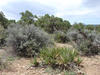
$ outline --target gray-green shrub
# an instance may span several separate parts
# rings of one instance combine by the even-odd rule
[[[57,31],[53,34],[55,35],[54,38],[56,42],[61,43],[65,43],[69,42],[69,39],[65,33],[61,31]]]
[[[38,28],[33,25],[25,25],[25,26],[17,24],[12,24],[8,27],[7,32],[8,35],[6,41],[7,39],[7,45],[12,47],[16,54],[17,52],[18,55],[25,56],[33,56],[37,54],[39,52],[40,48],[50,45],[53,43],[50,39],[50,36],[45,32],[39,28]]]
[[[70,29],[67,34],[68,37],[69,35],[70,40],[76,42],[73,44],[82,54],[83,55],[91,55],[98,54],[100,51],[100,35],[96,33],[98,32],[94,31],[90,31],[85,29],[83,31],[74,29]]]
[[[6,36],[4,27],[1,25],[0,26],[0,47],[5,46],[5,40]]]

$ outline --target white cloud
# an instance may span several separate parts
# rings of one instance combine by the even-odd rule
[[[26,1],[30,2],[34,4],[34,2],[37,2],[41,4],[45,5],[49,7],[53,8],[55,9],[51,11],[55,11],[54,15],[61,17],[61,16],[68,15],[82,15],[87,14],[91,12],[91,10],[85,8],[85,10],[82,6],[82,4],[83,0],[4,0],[2,1],[0,0],[0,8],[1,8],[6,5],[12,2],[25,1]]]
[[[66,15],[77,16],[86,15],[92,12],[93,12],[93,10],[85,9],[78,9],[74,10],[68,10],[56,12],[56,14],[55,15],[59,17],[68,16]]]
[[[71,9],[81,6],[82,2],[82,0],[27,0],[33,2],[35,1],[45,5],[51,7],[55,8],[57,11],[62,11],[67,9]]]
[[[80,19],[83,20],[83,18],[100,18],[99,12],[100,12],[100,10],[99,10],[99,6],[96,7],[94,8],[93,7],[90,8],[90,7],[87,7],[86,4],[84,4],[84,2],[85,0],[0,0],[0,11],[1,11],[6,8],[8,5],[9,9],[6,10],[2,12],[6,12],[6,13],[9,13],[9,17],[8,14],[7,15],[9,18],[12,18],[15,17],[14,15],[17,15],[16,17],[17,18],[17,16],[19,17],[18,14],[15,13],[13,13],[13,16],[12,13],[13,11],[10,11],[8,12],[7,10],[10,10],[10,6],[11,6],[11,8],[14,8],[14,9],[17,8],[17,5],[18,5],[17,2],[19,2],[19,3],[22,2],[22,3],[27,3],[26,5],[24,4],[22,6],[23,6],[23,9],[28,10],[26,9],[27,4],[31,5],[28,8],[31,10],[30,8],[34,8],[34,7],[32,7],[36,2],[38,7],[39,6],[42,7],[43,4],[43,8],[46,8],[46,10],[45,11],[43,10],[42,11],[44,11],[44,13],[47,13],[45,11],[48,11],[49,9],[51,10],[48,12],[53,11],[53,13],[51,13],[51,14],[58,16],[59,17],[65,18],[66,17],[68,18],[69,17],[70,20],[72,20],[73,19],[73,21],[76,21],[77,22],[77,20],[76,20],[78,18],[79,21]],[[16,6],[13,7],[13,5],[12,6],[10,5],[10,2],[11,4],[15,3],[15,4],[17,4]],[[20,7],[21,11],[22,11],[22,7]],[[36,8],[37,10],[41,10]],[[91,3],[92,5],[94,2]],[[17,11],[17,12],[20,12],[20,11]],[[50,9],[51,7],[52,9]],[[87,1],[88,1],[88,0]],[[94,1],[94,0],[93,0]],[[95,1],[96,2],[96,1]],[[90,3],[90,2],[89,2]],[[25,7],[24,6],[25,6]],[[31,6],[31,7],[30,7]],[[18,9],[19,9],[19,8]],[[38,14],[38,13],[37,13]],[[50,13],[49,13],[50,14]],[[12,16],[11,15],[12,15]],[[70,17],[71,16],[71,17]]]
[[[45,5],[51,7],[55,9],[55,11],[54,15],[61,17],[63,17],[65,15],[84,15],[88,14],[92,12],[93,11],[89,9],[84,7],[83,4],[83,0],[30,0],[28,1],[34,2],[35,1]],[[52,11],[53,11],[53,10],[52,9]]]
[[[82,2],[82,0],[30,0],[32,1],[36,1],[46,5],[51,6],[58,8],[59,8],[66,7],[64,8],[72,6],[73,7],[81,4]]]
[[[0,7],[8,4],[8,3],[18,1],[16,0],[0,0]]]
[[[11,0],[4,0],[2,1],[2,0],[0,0],[0,6],[6,5],[8,2],[10,2]],[[13,1],[13,0],[12,0]]]

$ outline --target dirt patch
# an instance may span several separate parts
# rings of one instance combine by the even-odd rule
[[[0,71],[0,75],[49,75],[45,72],[44,68],[36,68],[32,67],[34,68],[29,68],[30,66],[30,59],[22,58],[21,59],[13,61],[11,66],[12,68],[12,69],[8,71],[6,70],[5,70],[1,72]]]
[[[87,75],[100,75],[100,56],[98,55],[99,56],[87,57],[82,57],[83,59],[82,65],[84,66],[83,70],[86,74]]]
[[[69,44],[65,43],[67,44],[58,43],[55,43],[56,47],[62,47],[73,48],[73,46]]]

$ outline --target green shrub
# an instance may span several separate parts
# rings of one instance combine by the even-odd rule
[[[46,48],[40,51],[40,57],[43,62],[44,63],[48,65],[52,65],[50,66],[55,65],[59,65],[68,66],[68,64],[70,64],[74,63],[76,58],[78,55],[77,51],[73,49],[67,48]],[[63,66],[63,68],[64,68],[64,67]]]
[[[50,33],[54,33],[54,32],[59,30],[62,31],[66,32],[71,26],[70,22],[66,20],[61,19],[63,18],[56,17],[53,15],[45,14],[45,15],[38,18],[38,20],[36,20],[35,25],[40,27],[44,29],[46,32]]]
[[[4,30],[3,26],[0,25],[0,47],[1,47],[5,45],[5,37],[6,39],[5,32],[5,28]]]
[[[7,34],[8,34],[6,41],[7,39],[7,45],[12,47],[14,51],[17,55],[24,56],[33,56],[37,54],[39,52],[40,48],[48,46],[52,44],[53,44],[52,40],[51,40],[49,35],[45,32],[38,28],[33,25],[27,25],[23,26],[18,24],[13,24],[9,26],[7,30]]]
[[[57,31],[56,33],[55,31],[55,35],[54,38],[56,42],[63,43],[69,42],[69,39],[65,33],[61,31]]]

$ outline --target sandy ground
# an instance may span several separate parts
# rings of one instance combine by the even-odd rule
[[[83,59],[82,65],[85,67],[83,69],[86,74],[87,75],[100,75],[100,55],[96,55],[98,56],[88,57],[82,57]]]
[[[62,47],[73,48],[73,46],[68,44],[56,43],[55,42],[56,47]]]
[[[13,61],[13,63],[11,65],[11,69],[9,71],[5,70],[1,72],[0,71],[0,75],[49,75],[45,72],[44,68],[29,68],[30,66],[30,59],[22,58],[21,59]]]

